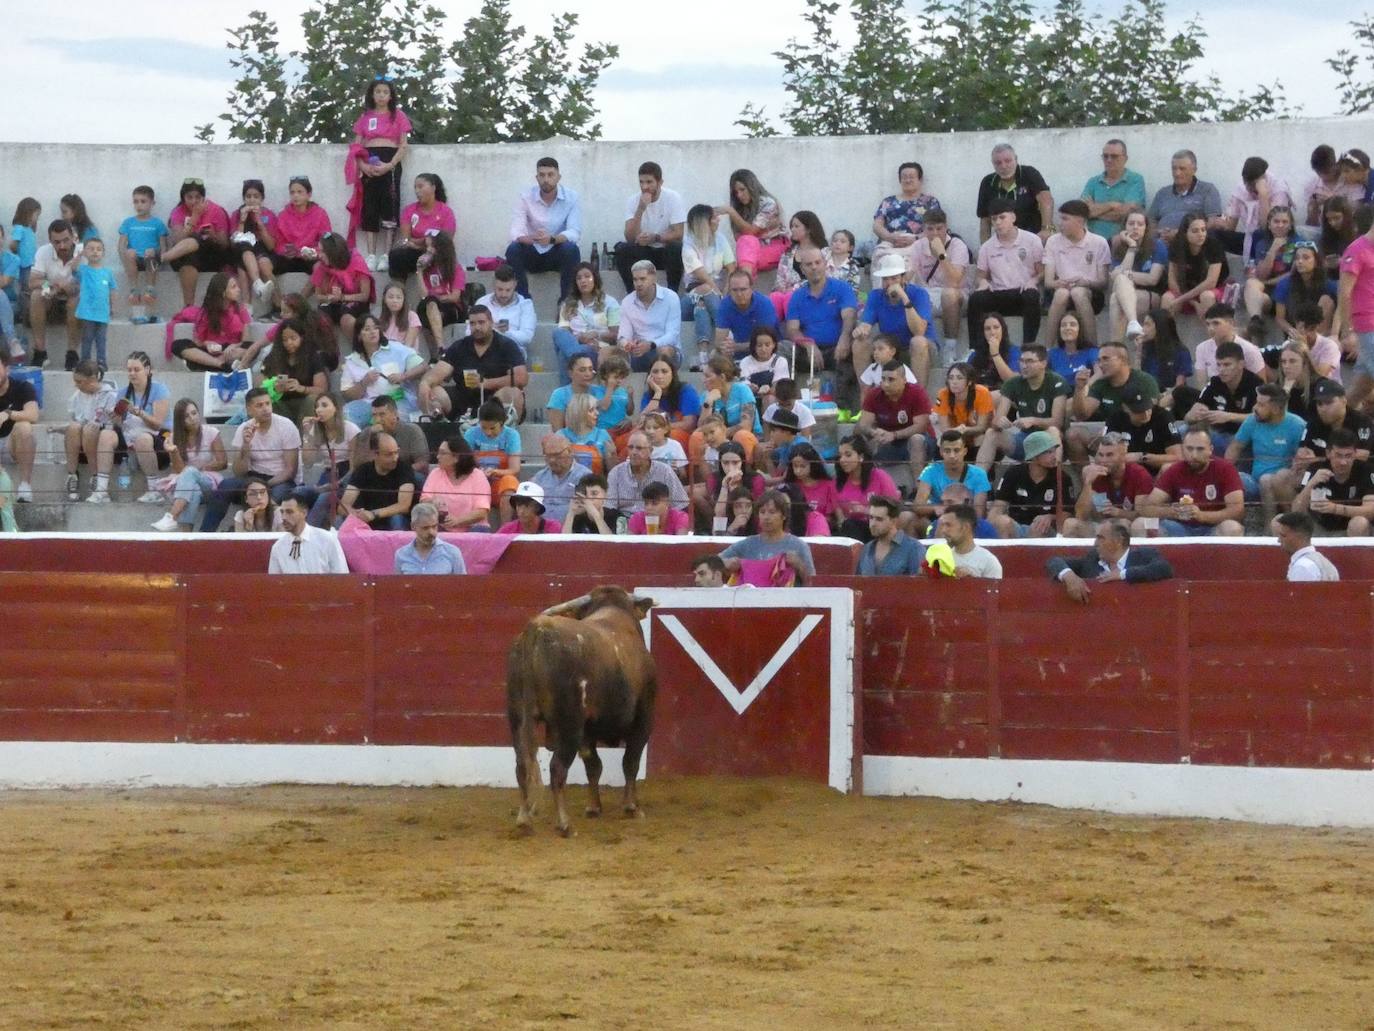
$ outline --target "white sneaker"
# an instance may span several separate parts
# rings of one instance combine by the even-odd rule
[[[388,255],[384,254],[378,256],[376,260],[376,270],[380,272],[386,272],[389,268],[389,259]]]
[[[105,491],[93,491],[86,499],[86,503],[97,504],[105,504],[111,501],[109,494]]]
[[[272,283],[268,281],[259,279],[254,283],[253,292],[255,298],[261,299],[270,296],[272,289]]]
[[[378,256],[369,253],[366,258],[366,262],[367,268],[371,271],[378,271]]]
[[[1128,322],[1125,332],[1127,340],[1139,338],[1143,333],[1143,329],[1141,325],[1138,321],[1133,319]]]
[[[18,501],[23,502],[32,502],[33,494],[31,485],[26,481],[20,483],[16,489],[16,496]]]
[[[151,524],[152,528],[161,532],[170,532],[174,531],[178,528],[178,524],[174,518],[168,513],[164,513],[159,519]]]
[[[153,490],[149,490],[136,499],[137,503],[154,504],[161,504],[165,503],[165,498],[160,492]]]
[[[79,480],[77,474],[73,473],[67,475],[65,484],[67,497],[69,501],[75,501],[79,500]]]

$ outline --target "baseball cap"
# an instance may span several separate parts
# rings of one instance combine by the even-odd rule
[[[793,431],[799,431],[799,418],[795,412],[779,408],[766,420],[769,425]]]
[[[1141,413],[1148,411],[1153,407],[1153,400],[1147,395],[1137,390],[1127,393],[1122,397],[1121,402],[1130,412]]]
[[[1346,396],[1346,392],[1342,384],[1330,379],[1321,378],[1311,387],[1311,396],[1314,402],[1322,402]]]
[[[874,282],[879,282],[883,279],[888,277],[905,275],[907,271],[905,260],[898,254],[886,254],[875,262],[871,270],[871,276]]]
[[[1024,440],[1023,447],[1025,459],[1029,461],[1043,454],[1054,450],[1058,445],[1055,437],[1047,431],[1037,430],[1027,435]]]

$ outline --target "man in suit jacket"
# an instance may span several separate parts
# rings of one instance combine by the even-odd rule
[[[1051,558],[1046,565],[1050,576],[1063,584],[1070,598],[1082,604],[1088,604],[1091,592],[1087,581],[1107,582],[1117,580],[1133,583],[1157,581],[1171,578],[1173,574],[1171,566],[1156,549],[1147,547],[1131,547],[1129,524],[1123,520],[1110,520],[1101,524],[1096,532],[1095,546],[1078,559]]]

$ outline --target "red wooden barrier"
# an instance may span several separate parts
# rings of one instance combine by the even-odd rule
[[[1089,607],[1076,606],[1048,580],[989,582],[828,578],[863,592],[855,618],[860,631],[863,751],[875,755],[1081,759],[1369,769],[1374,765],[1374,608],[1369,584],[1304,585],[1177,581],[1153,585],[1099,587]],[[612,578],[604,570],[597,576],[528,576],[453,578],[270,578],[264,575],[189,577],[0,573],[0,740],[506,744],[503,689],[505,649],[530,614]],[[727,660],[741,677],[779,630],[753,618]],[[629,586],[682,585],[677,574],[631,580]]]

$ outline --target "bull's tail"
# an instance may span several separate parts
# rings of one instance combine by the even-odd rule
[[[517,639],[508,656],[507,701],[508,719],[516,761],[516,774],[522,797],[522,815],[533,814],[542,793],[542,779],[539,766],[536,724],[540,717],[538,709],[538,669],[533,628],[528,628]]]

